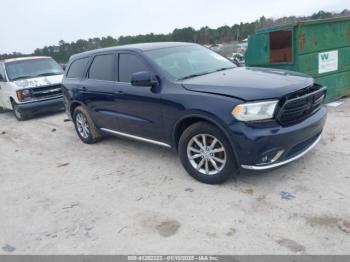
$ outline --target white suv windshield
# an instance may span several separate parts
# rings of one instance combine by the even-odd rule
[[[44,76],[56,75],[63,74],[63,70],[54,60],[50,59],[34,59],[32,60],[26,60],[10,62],[5,65],[8,78],[11,81],[22,79]]]
[[[172,48],[167,48],[149,51],[144,53],[149,57],[162,69],[176,79],[180,80],[206,74],[212,73],[218,71],[236,67],[236,65],[227,59],[220,55],[204,47],[195,45],[189,46],[183,46]]]

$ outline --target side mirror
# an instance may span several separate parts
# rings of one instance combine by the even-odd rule
[[[0,82],[5,82],[5,81],[4,77],[0,74]]]
[[[156,77],[152,74],[148,72],[136,72],[138,73],[133,73],[131,79],[131,83],[133,86],[154,87],[158,85],[159,83],[159,82]]]

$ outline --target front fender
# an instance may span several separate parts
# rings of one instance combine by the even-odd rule
[[[189,111],[184,111],[179,117],[176,121],[172,132],[171,143],[172,147],[178,150],[178,140],[179,136],[178,132],[180,128],[182,123],[184,123],[184,121],[192,119],[196,119],[196,121],[200,121],[201,120],[206,121],[212,124],[221,130],[224,134],[230,143],[231,147],[233,150],[235,157],[236,164],[238,165],[238,156],[229,132],[230,132],[230,130],[226,123],[222,120],[213,114],[212,113],[200,110],[191,110]]]

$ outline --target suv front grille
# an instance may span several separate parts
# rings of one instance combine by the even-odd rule
[[[326,88],[315,84],[312,86],[291,94],[286,97],[284,102],[281,107],[277,115],[277,119],[281,125],[291,125],[302,121],[319,110],[324,100],[326,93]]]
[[[62,95],[62,87],[59,83],[59,85],[56,85],[41,87],[34,88],[31,90],[32,94],[32,98],[35,99],[43,99],[55,97],[61,95]]]

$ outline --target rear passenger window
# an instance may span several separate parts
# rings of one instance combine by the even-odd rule
[[[115,55],[113,54],[108,54],[104,55],[97,55],[94,59],[90,67],[88,77],[91,79],[101,80],[110,81],[114,81],[115,67],[114,68],[115,60]]]
[[[131,77],[133,73],[139,72],[148,71],[148,69],[146,65],[135,55],[131,54],[120,54],[119,57],[119,82],[127,82],[127,83],[131,82]]]
[[[81,58],[83,59],[79,59],[73,62],[72,63],[69,68],[69,70],[66,77],[69,78],[81,78],[83,74],[84,70],[89,58]]]

